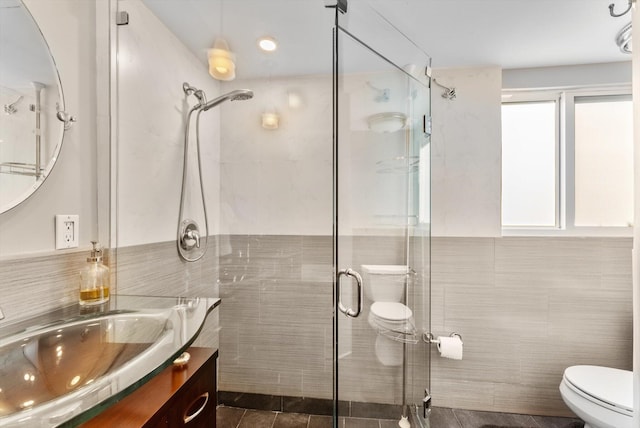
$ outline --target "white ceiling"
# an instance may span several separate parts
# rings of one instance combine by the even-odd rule
[[[619,14],[627,8],[628,0],[350,0],[348,19],[358,21],[357,15],[364,5],[372,6],[432,57],[433,67],[449,67],[497,65],[507,68],[520,68],[625,61],[630,61],[630,55],[622,54],[615,43],[616,33],[631,20],[630,14],[617,18],[610,17],[607,5],[613,1]],[[223,34],[238,57],[237,63],[238,75],[242,77],[265,73],[265,63],[273,74],[305,74],[331,71],[331,12],[324,7],[325,0],[225,0],[221,7],[220,0],[143,0],[152,10],[192,51],[206,62],[206,52],[218,35]],[[279,51],[268,56],[258,51],[255,44],[257,38],[265,33],[276,37],[280,43]],[[360,37],[366,41],[382,34],[379,23],[364,16],[360,21]],[[394,54],[411,45],[384,36],[373,44],[375,48]]]

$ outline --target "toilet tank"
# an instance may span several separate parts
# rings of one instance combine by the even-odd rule
[[[362,265],[363,286],[365,295],[369,300],[374,301],[402,302],[405,288],[405,281],[407,277],[408,269],[407,265]]]

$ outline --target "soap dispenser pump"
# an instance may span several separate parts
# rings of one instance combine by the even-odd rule
[[[99,247],[97,241],[92,241],[93,247],[90,255],[87,259],[87,264],[80,272],[80,296],[79,301],[80,305],[96,305],[104,303],[109,300],[109,288],[110,290],[109,269],[102,263],[103,255],[103,250]]]

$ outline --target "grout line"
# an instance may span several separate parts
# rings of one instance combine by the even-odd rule
[[[533,423],[532,427],[533,426],[540,428],[541,428],[541,426],[535,419],[532,415],[529,415],[529,417]]]
[[[246,414],[247,413],[247,409],[244,409],[244,411],[240,419],[239,420],[237,425],[236,428],[239,428],[241,424],[242,420]]]
[[[451,410],[455,420],[460,428],[464,428],[461,422],[456,414],[455,409],[451,408]]]

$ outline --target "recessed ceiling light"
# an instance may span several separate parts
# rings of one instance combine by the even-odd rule
[[[272,37],[268,36],[264,36],[259,39],[258,42],[260,49],[266,52],[272,52],[276,50],[277,48],[277,44],[276,40]]]

